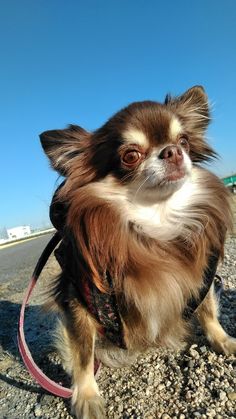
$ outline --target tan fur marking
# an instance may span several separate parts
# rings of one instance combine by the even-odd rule
[[[148,148],[149,144],[149,142],[146,136],[142,131],[135,129],[129,128],[131,129],[129,129],[123,133],[123,137],[126,143],[131,144],[137,144],[142,147],[144,148]]]
[[[173,141],[175,141],[177,137],[181,132],[183,129],[181,124],[179,120],[175,117],[174,116],[170,122],[170,139]]]

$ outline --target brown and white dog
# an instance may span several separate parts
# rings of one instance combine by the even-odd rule
[[[98,357],[109,365],[127,364],[138,352],[150,347],[167,346],[180,347],[189,333],[189,321],[182,315],[190,298],[196,298],[202,287],[204,274],[213,251],[222,257],[226,232],[231,227],[231,216],[228,193],[219,179],[199,164],[215,157],[215,153],[205,140],[204,135],[210,119],[207,97],[202,87],[196,86],[178,97],[167,96],[164,104],[151,101],[135,102],[115,114],[102,127],[91,133],[75,125],[63,130],[47,131],[40,136],[43,147],[54,168],[67,179],[58,193],[58,200],[65,203],[67,210],[65,221],[64,234],[71,250],[53,290],[53,298],[62,313],[60,350],[67,370],[72,375],[73,385],[72,407],[77,418],[103,418],[105,414],[103,404],[94,376],[94,360],[95,342],[100,334],[100,324],[80,300],[81,284],[91,283],[104,294],[108,292],[103,272],[109,272],[120,316],[126,350],[110,347],[98,350]],[[196,314],[213,348],[226,354],[236,352],[236,340],[226,334],[217,319],[217,300],[213,284],[207,295],[198,308]]]

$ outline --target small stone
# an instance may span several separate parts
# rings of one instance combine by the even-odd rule
[[[38,417],[42,415],[42,411],[41,406],[40,404],[37,404],[34,409],[34,414],[37,418]]]
[[[221,375],[219,371],[217,370],[216,370],[212,373],[218,378],[220,378]]]
[[[229,392],[227,395],[228,399],[232,401],[235,401],[236,399],[236,392]]]
[[[193,358],[198,359],[199,359],[200,355],[199,355],[198,351],[197,351],[194,349],[190,348],[190,353]]]
[[[147,384],[150,386],[153,384],[154,380],[153,374],[152,376],[150,373],[147,379]]]
[[[123,412],[123,405],[121,402],[118,406],[118,412],[121,413]]]
[[[149,396],[150,394],[150,388],[147,387],[146,390],[146,395]]]
[[[219,399],[222,400],[226,399],[227,394],[226,396],[226,394],[227,393],[221,390],[219,393]]]
[[[215,353],[214,355],[211,351],[208,355],[208,358],[209,362],[212,362],[215,356]]]

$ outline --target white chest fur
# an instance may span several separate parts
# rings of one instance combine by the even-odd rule
[[[140,204],[140,190],[139,195],[135,194],[133,190],[129,191],[129,187],[121,186],[110,176],[94,185],[96,195],[113,204],[115,208],[119,210],[124,223],[132,222],[137,230],[142,232],[150,237],[155,239],[168,241],[173,239],[180,235],[184,236],[188,235],[192,227],[202,230],[202,225],[199,221],[199,213],[198,209],[202,203],[209,202],[209,192],[204,187],[204,172],[201,168],[193,167],[191,171],[191,175],[185,180],[181,187],[174,192],[169,198],[160,202],[154,197],[158,196],[158,188],[151,193],[151,197],[153,197],[152,204],[145,204],[150,201],[150,190],[149,193],[149,201],[145,199],[145,191],[142,192],[142,201]]]
[[[139,232],[141,230],[150,237],[161,240],[170,240],[178,236],[186,225],[187,224],[195,223],[195,212],[191,210],[192,205],[197,202],[199,198],[199,189],[198,185],[192,177],[185,181],[185,183],[176,192],[172,194],[170,198],[162,202],[146,206],[131,201],[127,206],[128,217],[134,224]]]

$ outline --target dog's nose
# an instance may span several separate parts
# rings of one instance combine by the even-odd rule
[[[172,163],[179,164],[181,163],[183,159],[183,155],[181,147],[177,145],[170,145],[161,150],[161,151],[158,157],[161,159],[167,160],[167,161]]]

